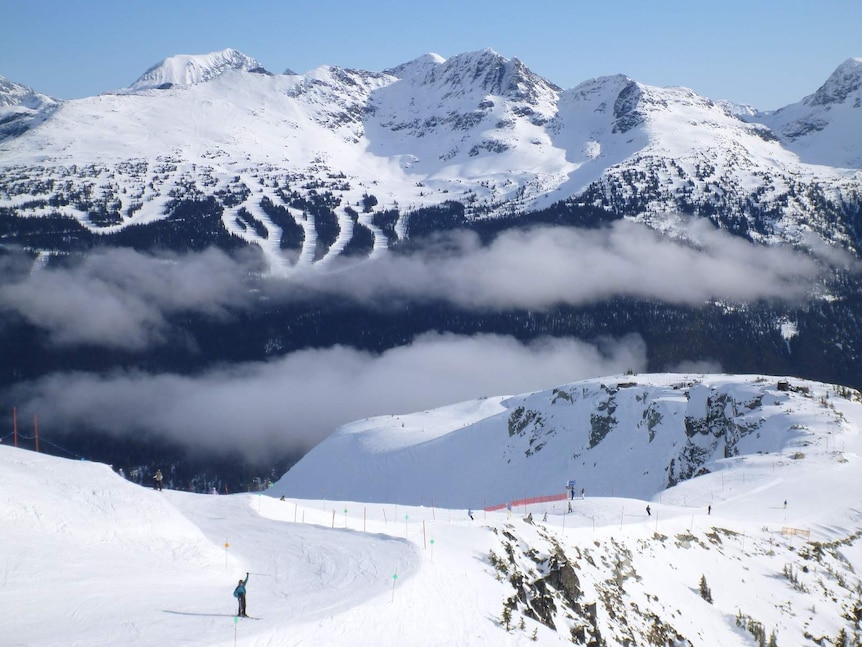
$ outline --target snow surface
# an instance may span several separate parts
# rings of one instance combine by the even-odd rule
[[[765,405],[751,414],[766,421],[761,433],[749,435],[738,456],[709,462],[710,473],[639,499],[601,494],[601,484],[586,482],[587,498],[574,500],[569,514],[564,500],[491,513],[473,507],[474,521],[466,515],[474,482],[452,466],[462,452],[474,461],[474,470],[502,482],[510,477],[504,461],[476,461],[497,448],[475,427],[498,416],[507,399],[497,397],[403,417],[405,427],[382,418],[346,427],[332,438],[361,437],[350,460],[330,452],[331,463],[316,457],[321,473],[314,487],[341,472],[360,484],[348,497],[278,498],[298,485],[290,472],[266,494],[204,495],[142,488],[123,479],[106,465],[66,460],[0,445],[0,527],[4,547],[0,575],[0,643],[13,646],[186,645],[216,646],[331,645],[494,645],[571,644],[570,633],[595,602],[595,623],[607,645],[642,644],[663,631],[680,645],[753,645],[754,637],[738,626],[737,618],[756,620],[784,646],[811,644],[810,639],[834,639],[842,628],[853,636],[852,609],[859,604],[859,570],[862,566],[862,481],[859,477],[862,405],[856,392],[790,379],[791,391],[778,390],[776,378],[668,375],[606,378],[605,384],[626,379],[656,398],[677,383],[718,386],[747,398],[757,389]],[[557,591],[551,620],[544,625],[523,613],[538,597],[537,589],[516,606],[508,631],[501,619],[505,601],[517,593],[512,577],[543,578],[564,556],[575,566],[580,606],[566,606]],[[429,470],[461,492],[463,504],[435,508],[413,477],[411,465],[392,468],[402,452],[418,452],[424,444],[444,448],[422,454]],[[236,619],[232,587],[249,570],[248,610],[255,619]],[[616,416],[634,432],[603,439],[623,454],[639,425],[620,405]],[[636,481],[654,465],[646,459],[616,471],[617,484]],[[566,479],[582,475],[548,467],[547,479],[559,492]],[[688,403],[695,408],[708,403],[708,392],[695,388]],[[697,591],[702,576],[709,585],[714,602],[708,604]],[[388,491],[391,496],[374,502],[361,496],[367,491]],[[502,557],[509,578],[492,564]],[[416,500],[412,506],[393,503],[398,497]],[[542,394],[519,396],[525,402]]]

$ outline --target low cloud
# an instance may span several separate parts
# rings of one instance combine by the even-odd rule
[[[592,230],[549,228],[506,232],[488,246],[481,246],[475,236],[462,233],[442,238],[421,253],[408,256],[390,256],[351,269],[340,276],[322,274],[307,278],[306,288],[335,292],[369,304],[394,298],[447,301],[468,309],[546,309],[560,304],[581,305],[623,296],[683,305],[697,305],[712,300],[746,302],[763,299],[797,300],[807,296],[826,268],[813,257],[786,247],[756,245],[718,230],[703,221],[692,221],[682,228],[686,240],[673,240],[645,226],[620,220],[607,228]]]
[[[216,317],[222,317],[249,302],[248,269],[244,264],[215,249],[187,255],[149,255],[122,248],[93,252],[73,266],[59,269],[37,268],[23,275],[12,271],[21,267],[18,259],[5,266],[4,276],[15,275],[17,279],[5,282],[0,288],[0,305],[11,310],[46,332],[51,343],[58,346],[91,345],[137,351],[161,344],[174,332],[168,322],[167,317],[179,312],[194,312]]]
[[[411,344],[376,355],[343,347],[296,352],[274,362],[241,364],[194,377],[123,372],[104,376],[80,373],[55,374],[17,387],[5,399],[17,404],[21,416],[38,415],[42,432],[48,438],[76,428],[90,428],[117,435],[129,434],[168,438],[191,448],[240,453],[254,459],[289,451],[305,451],[322,440],[341,424],[370,416],[411,412],[480,397],[520,393],[548,388],[588,377],[642,370],[646,365],[646,347],[638,336],[589,344],[575,340],[546,338],[525,344],[504,336],[486,335],[469,337],[435,333],[424,335]]]
[[[506,232],[484,247],[473,233],[450,233],[410,255],[386,254],[339,269],[336,265],[297,271],[287,277],[260,279],[257,257],[231,257],[215,249],[184,255],[149,255],[122,248],[92,253],[72,267],[19,273],[3,271],[0,305],[45,331],[47,339],[56,346],[91,345],[137,352],[145,351],[189,332],[178,329],[179,314],[190,313],[211,317],[227,317],[255,305],[259,294],[271,299],[344,298],[369,307],[400,307],[406,302],[442,302],[478,312],[519,309],[544,310],[563,304],[576,306],[626,297],[692,306],[712,300],[747,302],[763,299],[796,300],[807,297],[828,266],[813,256],[785,247],[756,245],[717,230],[704,220],[692,220],[686,225],[676,224],[674,230],[683,232],[684,241],[671,239],[644,226],[622,220],[600,230],[549,228]],[[847,260],[830,252],[828,262]]]

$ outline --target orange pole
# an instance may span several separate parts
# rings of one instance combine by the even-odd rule
[[[34,415],[34,423],[35,445],[35,450],[38,454],[39,450],[39,445],[38,426],[38,422],[37,417],[38,416]]]
[[[17,423],[17,408],[13,406],[13,431],[14,447],[18,447]]]

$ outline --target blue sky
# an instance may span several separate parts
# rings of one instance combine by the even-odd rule
[[[862,55],[862,3],[857,0],[687,0],[617,0],[613,2],[570,0],[437,0],[431,3],[390,0],[146,0],[0,0],[2,35],[0,42],[0,75],[59,98],[77,98],[127,86],[152,65],[173,54],[200,54],[232,47],[258,59],[269,71],[281,72],[288,68],[301,73],[325,63],[379,72],[432,51],[446,57],[489,47],[508,58],[518,58],[535,72],[567,89],[595,76],[622,73],[644,83],[661,86],[682,85],[712,99],[727,99],[768,110],[792,103],[815,91],[843,60]]]

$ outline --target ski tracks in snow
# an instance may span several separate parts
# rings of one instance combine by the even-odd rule
[[[230,556],[239,561],[230,577],[244,576],[246,571],[251,573],[248,588],[249,614],[265,619],[277,617],[280,622],[312,622],[349,609],[388,592],[392,588],[393,576],[408,577],[418,570],[420,562],[415,546],[406,540],[378,534],[370,534],[348,529],[292,522],[293,505],[267,496],[238,495],[205,497],[171,493],[177,507],[217,545],[229,543]],[[259,511],[261,506],[267,508],[263,516]]]
[[[228,231],[249,243],[259,246],[268,262],[271,273],[283,276],[289,274],[292,269],[308,268],[314,265],[324,266],[340,255],[352,238],[356,226],[364,226],[371,232],[373,239],[372,258],[384,253],[388,246],[386,235],[373,223],[373,214],[365,213],[359,215],[357,224],[342,208],[336,212],[339,230],[336,239],[323,256],[315,261],[317,253],[318,235],[314,215],[286,205],[275,191],[258,185],[252,178],[240,174],[240,182],[248,187],[255,187],[255,192],[241,204],[224,211],[222,222]],[[294,259],[281,248],[283,228],[275,223],[261,206],[261,201],[267,197],[273,204],[283,206],[303,231],[303,241],[298,256]],[[261,227],[257,227],[241,214],[242,209]]]

